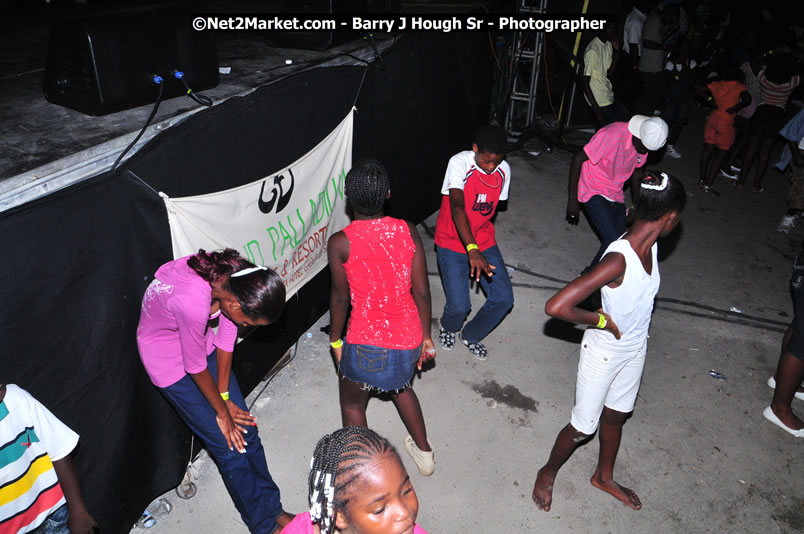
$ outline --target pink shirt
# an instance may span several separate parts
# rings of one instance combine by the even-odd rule
[[[282,529],[282,534],[316,534],[317,532],[314,528],[309,512],[306,512],[301,514],[296,515],[295,518]],[[428,534],[427,532],[416,524],[413,531],[414,534]]]
[[[632,135],[629,131],[627,122],[616,122],[605,126],[596,132],[589,142],[585,145],[584,150],[589,159],[582,164],[578,187],[578,201],[584,203],[596,195],[600,195],[613,202],[624,203],[623,185],[630,177],[635,169],[645,165],[648,154],[639,154],[633,146]]]
[[[350,287],[352,309],[347,330],[346,341],[351,344],[364,344],[391,349],[411,349],[420,346],[423,336],[421,321],[411,292],[412,282],[412,269],[415,246],[406,221],[388,217],[370,220],[355,220],[343,230],[349,241],[349,256],[347,261],[343,264]]]
[[[198,373],[207,368],[207,357],[216,346],[227,352],[233,351],[237,335],[237,326],[222,314],[218,314],[217,334],[213,329],[214,323],[210,323],[211,285],[186,264],[189,256],[163,264],[155,273],[155,278],[147,288],[142,301],[141,314],[137,332],[137,340],[140,356],[146,371],[154,384],[161,388],[170,386],[188,374]]]

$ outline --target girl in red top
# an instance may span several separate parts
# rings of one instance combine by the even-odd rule
[[[328,239],[328,256],[332,279],[330,308],[331,344],[339,368],[341,413],[344,426],[367,426],[366,407],[371,390],[389,393],[410,433],[403,444],[423,475],[431,475],[434,469],[433,453],[428,441],[420,404],[411,384],[415,369],[436,355],[430,333],[431,305],[425,255],[419,235],[411,223],[385,216],[383,206],[390,193],[388,172],[377,160],[363,160],[356,163],[346,176],[345,192],[354,217],[353,223]],[[345,341],[340,340],[350,303],[352,308]]]

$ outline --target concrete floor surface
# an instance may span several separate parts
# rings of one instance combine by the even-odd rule
[[[436,365],[415,382],[436,456],[436,471],[432,477],[421,477],[401,447],[406,432],[392,404],[373,398],[368,409],[369,425],[392,441],[401,452],[420,500],[419,524],[431,533],[570,532],[696,533],[701,532],[790,533],[804,530],[803,440],[796,440],[761,417],[773,394],[765,382],[775,369],[784,326],[793,314],[788,288],[790,268],[802,234],[777,234],[775,227],[786,208],[787,179],[771,169],[766,179],[769,191],[761,195],[737,190],[718,180],[719,199],[703,194],[696,187],[703,117],[696,117],[677,146],[685,157],[648,165],[678,175],[687,186],[688,202],[679,234],[660,242],[662,284],[651,328],[647,363],[635,412],[626,425],[614,477],[637,491],[644,505],[641,511],[632,510],[588,484],[597,460],[597,439],[578,449],[557,477],[551,512],[539,512],[530,497],[537,470],[546,461],[557,432],[568,422],[573,401],[581,329],[547,319],[543,304],[562,284],[551,279],[570,280],[591,260],[599,243],[584,219],[576,228],[564,223],[569,154],[558,149],[548,154],[536,140],[509,156],[513,175],[509,208],[497,216],[498,244],[512,272],[516,303],[513,311],[487,339],[490,359],[479,363],[463,348],[438,353]],[[272,474],[281,489],[284,508],[292,513],[305,511],[309,460],[318,438],[340,426],[336,374],[321,327],[329,323],[326,315],[299,341],[295,359],[272,380],[254,406]],[[212,461],[202,457],[192,470],[199,493],[187,502],[168,492],[174,511],[150,529],[152,533],[247,532],[231,502]],[[428,254],[435,318],[445,304],[430,236],[419,226]],[[709,377],[710,368],[728,377],[724,382]],[[804,402],[793,401],[798,414],[804,414]],[[474,295],[477,310],[483,295]],[[434,227],[435,214],[424,223]]]

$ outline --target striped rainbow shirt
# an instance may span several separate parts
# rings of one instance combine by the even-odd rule
[[[65,425],[26,391],[9,383],[5,397],[0,404],[0,532],[22,533],[31,531],[44,522],[46,518],[66,502],[52,462],[64,458],[74,449],[78,441],[78,435]]]

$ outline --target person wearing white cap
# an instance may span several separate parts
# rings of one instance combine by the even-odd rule
[[[644,173],[648,152],[659,150],[665,145],[668,133],[668,126],[661,118],[635,115],[627,122],[616,122],[599,129],[587,144],[573,158],[570,167],[566,221],[574,225],[578,224],[581,205],[591,225],[601,241],[601,246],[591,263],[583,272],[588,271],[597,263],[610,243],[619,238],[626,231],[626,212],[623,186],[630,178],[632,203],[636,201],[639,193],[639,183]]]

